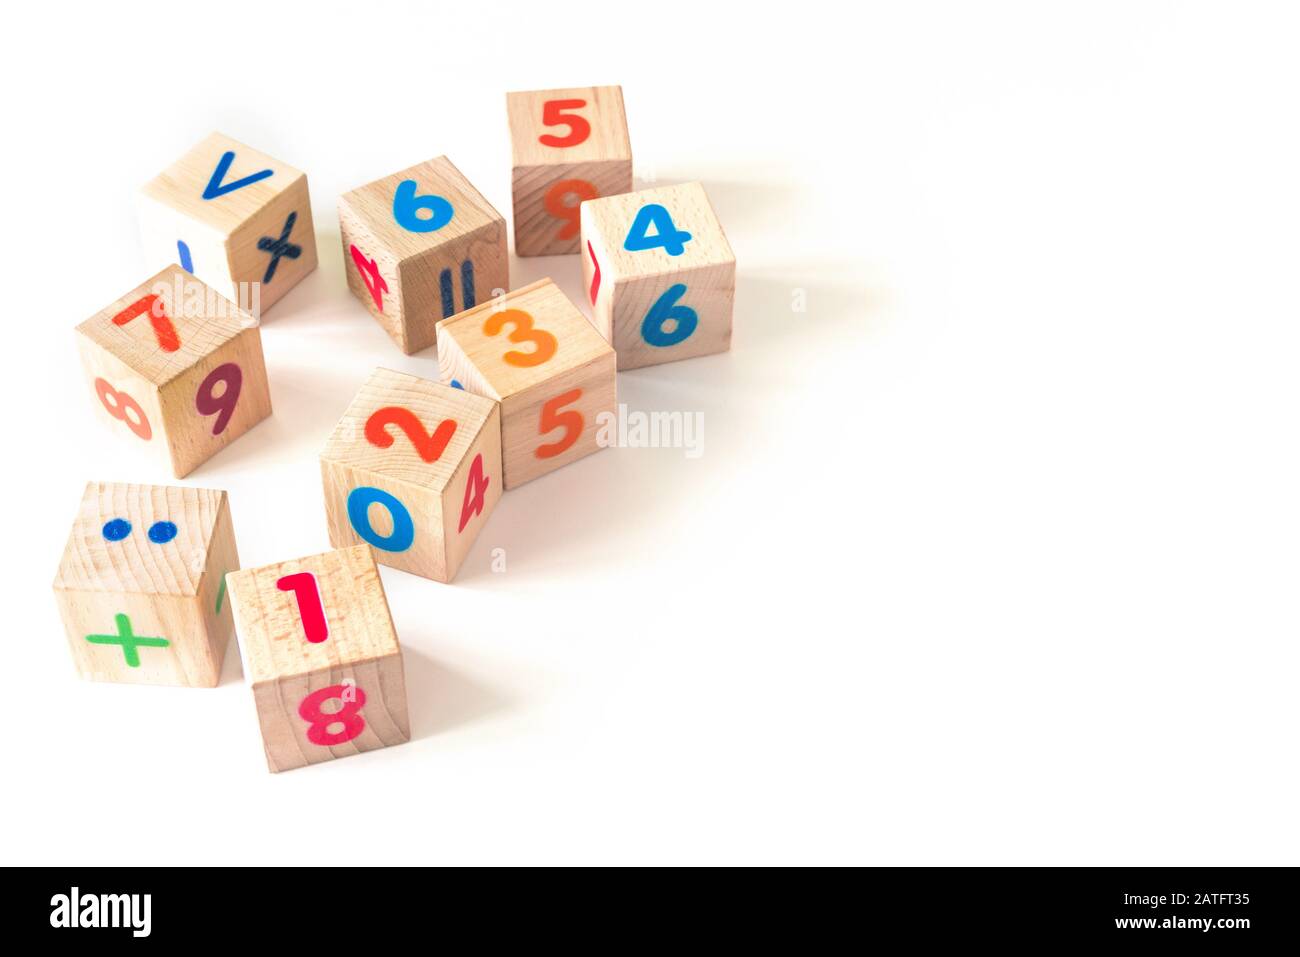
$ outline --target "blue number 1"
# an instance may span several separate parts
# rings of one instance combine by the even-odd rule
[[[680,256],[685,252],[684,244],[693,238],[691,233],[676,228],[668,211],[663,205],[651,203],[644,206],[638,211],[624,243],[624,248],[629,251],[640,251],[661,247],[671,256]],[[654,235],[647,234],[652,225],[656,231]]]

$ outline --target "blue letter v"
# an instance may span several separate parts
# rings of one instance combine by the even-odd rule
[[[206,200],[214,199],[271,176],[274,172],[268,168],[224,185],[222,182],[235,157],[234,151],[227,151],[222,155],[201,197]]]

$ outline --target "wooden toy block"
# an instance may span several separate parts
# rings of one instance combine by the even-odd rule
[[[181,478],[272,413],[259,329],[252,317],[174,264],[76,327],[78,343],[93,405],[102,421],[131,442],[142,443],[158,460],[168,462],[175,476]]]
[[[92,482],[87,485],[53,585],[76,667],[83,678],[112,682],[216,687],[234,622],[226,602],[224,575],[240,566],[226,493],[217,490]]]
[[[214,132],[141,190],[139,208],[143,244],[150,269],[173,262],[257,315],[269,308],[318,265],[306,174],[219,133]]]
[[[227,584],[246,678],[251,685],[269,768],[274,773],[409,741],[410,736],[402,656],[375,560],[368,546],[361,545],[227,575]]]
[[[349,287],[404,353],[413,354],[435,343],[435,323],[509,288],[507,243],[504,219],[444,155],[348,192],[338,202],[345,268]]]
[[[438,350],[441,381],[500,402],[504,488],[509,490],[598,450],[598,416],[602,411],[614,415],[616,399],[615,355],[611,347],[553,282],[545,278],[438,324]]]
[[[442,582],[451,582],[502,493],[501,425],[498,402],[424,379],[380,368],[364,384],[333,431],[320,457],[330,541],[335,548],[365,542],[374,548],[378,562]]]
[[[579,204],[586,200],[629,192],[632,188],[632,156],[620,86],[581,88],[507,93],[507,107],[512,147],[512,173],[515,250],[519,257],[579,253],[580,249]]]
[[[730,348],[735,288],[735,259],[729,243],[700,183],[690,183],[583,202],[580,213],[585,285],[593,307],[593,322],[618,353],[618,369],[623,370],[725,351]]]

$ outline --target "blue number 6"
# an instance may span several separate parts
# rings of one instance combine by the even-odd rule
[[[676,304],[687,290],[687,285],[679,283],[672,286],[657,299],[650,309],[642,323],[641,332],[643,339],[652,346],[665,347],[676,345],[691,336],[698,324],[698,314],[692,307]],[[670,332],[664,330],[665,323],[670,319],[676,320],[676,327]]]
[[[452,220],[454,213],[452,205],[448,200],[435,194],[420,196],[416,195],[417,183],[409,179],[401,182],[394,193],[393,206],[393,215],[396,222],[406,230],[417,233],[433,232],[445,226]],[[422,210],[429,210],[429,217],[422,217],[417,214]]]

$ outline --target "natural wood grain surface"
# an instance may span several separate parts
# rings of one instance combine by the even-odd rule
[[[183,477],[272,413],[259,328],[248,315],[198,279],[173,264],[76,327],[79,348],[94,413],[109,429],[171,467],[174,476]],[[125,393],[139,405],[148,428],[142,428],[135,411],[128,411],[135,429],[110,412],[97,389],[100,378],[116,393]],[[228,369],[218,374],[216,370],[232,364],[238,368],[239,392],[229,416],[199,410],[200,391],[218,404],[233,380]],[[150,316],[160,310],[176,337],[175,349],[164,348]],[[114,318],[149,294],[159,297],[152,309],[120,324]],[[113,396],[120,413],[126,403]],[[203,388],[210,374],[216,378]]]
[[[445,384],[457,379],[466,389],[501,401],[502,447],[505,489],[511,489],[598,450],[596,416],[603,411],[613,412],[616,404],[615,363],[614,351],[551,279],[543,279],[438,324],[440,378]],[[544,429],[543,407],[548,403],[576,389],[582,392],[574,401],[563,404],[559,411],[579,413],[583,425],[572,445],[557,455],[539,455],[539,447],[558,442],[566,433],[559,427]],[[543,363],[520,365],[505,358],[509,352],[529,363],[528,355],[537,353],[538,345],[509,338],[519,330],[519,319],[504,322],[497,335],[485,331],[495,314],[526,312],[531,329],[545,341],[554,340],[554,352]]]
[[[620,371],[725,351],[730,348],[735,298],[735,255],[700,183],[690,183],[583,202],[580,214],[582,227],[584,288],[598,290],[592,305],[592,322],[617,351]],[[643,335],[643,325],[657,301],[680,283],[686,290],[670,302],[696,311],[697,327],[685,340],[669,346],[653,346]],[[649,204],[661,204],[668,212],[675,228],[692,234],[680,255],[674,256],[661,247],[627,250],[624,244],[640,210]],[[669,320],[668,329],[675,329],[675,321]]]
[[[435,344],[435,322],[466,307],[465,262],[472,265],[474,303],[481,302],[509,286],[507,242],[504,219],[444,155],[347,192],[338,201],[344,263],[349,287],[405,354],[412,354]],[[452,205],[452,219],[439,229],[419,233],[405,229],[394,219],[394,198],[400,183],[413,179],[419,196],[439,195]],[[351,251],[354,246],[365,259],[375,262],[383,283],[378,304]],[[453,306],[450,314],[444,309],[443,273],[448,272]]]
[[[268,309],[317,266],[317,254],[306,174],[223,134],[212,133],[140,190],[139,213],[143,247],[151,268],[178,262],[178,240],[187,243],[195,275],[226,296],[239,301],[238,283],[260,283],[260,308]],[[270,254],[256,247],[263,236],[278,241],[290,214],[296,215],[288,240],[299,248],[297,257],[280,257],[269,281],[265,280]],[[204,194],[226,152],[235,154],[219,185],[226,188],[268,169],[272,174],[205,200]]]
[[[500,419],[497,401],[430,381],[381,368],[375,370],[353,399],[327,441],[320,457],[330,543],[338,548],[362,542],[349,516],[348,498],[360,486],[379,488],[397,498],[410,513],[414,529],[413,544],[397,552],[375,547],[376,561],[439,581],[450,582],[495,506],[503,490]],[[373,416],[385,409],[408,409],[417,419],[423,444],[448,421],[455,427],[433,461],[426,459],[435,452],[428,444],[418,448],[404,429],[391,421],[381,429],[392,441],[385,449],[367,437],[367,426]],[[481,470],[488,482],[481,509],[461,523],[469,478],[474,460],[482,455]],[[392,516],[380,505],[368,508],[368,519],[374,534],[386,540],[393,531]]]
[[[252,686],[268,763],[272,772],[301,766],[407,741],[409,732],[402,658],[378,570],[370,549],[363,545],[234,573],[226,577],[246,677]],[[327,630],[324,640],[308,641],[299,595],[276,584],[287,576],[309,573],[314,579]],[[318,706],[319,727],[331,734],[347,729],[343,719],[354,720],[344,713],[336,723],[327,717],[345,708],[359,716],[363,723],[355,737],[335,743],[318,743],[309,738],[314,723],[302,714],[308,696],[337,686],[339,692]]]
[[[607,86],[507,93],[507,110],[512,148],[512,196],[515,251],[520,257],[579,253],[581,236],[567,212],[558,216],[555,207],[572,209],[575,218],[580,200],[615,195],[632,189],[632,160],[621,87]],[[576,117],[587,124],[586,138],[571,146],[548,145],[543,139],[571,137],[571,128],[563,121],[549,125],[544,119],[547,102],[568,102],[561,115]]]
[[[218,608],[221,577],[239,564],[238,555],[225,491],[94,482],[88,483],[53,585],[74,661],[81,675],[95,680],[211,687],[217,685],[233,619],[223,600]],[[125,616],[130,635],[167,641],[165,646],[150,644],[128,651],[122,643],[88,640],[87,636],[119,636],[123,629],[118,616]],[[159,522],[174,525],[174,538],[168,535]]]

